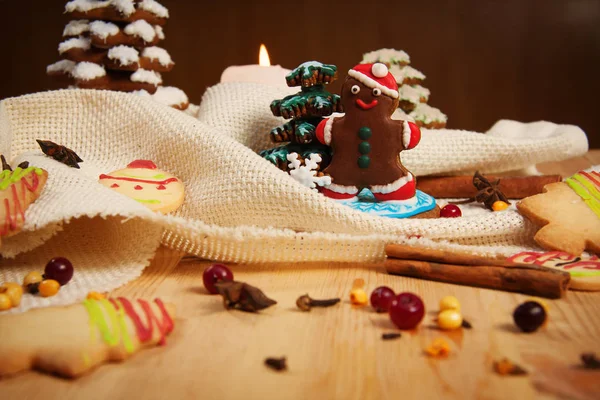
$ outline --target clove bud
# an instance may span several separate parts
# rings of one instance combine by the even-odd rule
[[[332,306],[340,302],[340,298],[335,298],[322,300],[318,300],[310,298],[308,294],[301,296],[297,299],[296,304],[299,309],[303,311],[310,311],[312,307],[327,307]]]

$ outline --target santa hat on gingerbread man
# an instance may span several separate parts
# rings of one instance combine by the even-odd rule
[[[394,77],[389,71],[387,66],[382,63],[375,63],[373,64],[360,64],[348,71],[348,75],[370,88],[376,88],[380,89],[382,94],[395,99],[399,98],[398,86]]]

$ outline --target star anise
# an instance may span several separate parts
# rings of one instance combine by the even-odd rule
[[[483,203],[486,208],[493,211],[492,205],[497,201],[502,201],[508,204],[511,204],[499,188],[500,178],[493,182],[490,181],[477,171],[476,172],[473,177],[473,184],[478,191],[477,192],[474,198],[471,198],[464,201],[452,202],[454,204],[464,204],[476,201],[480,203]]]
[[[224,305],[226,309],[232,309],[232,308],[248,312],[256,312],[276,304],[276,301],[269,298],[259,289],[244,282],[230,281],[222,281],[215,284],[215,286],[218,292],[223,298]]]
[[[3,172],[5,170],[12,171],[12,168],[4,156],[5,155],[0,155],[0,159],[2,167],[1,166]],[[18,168],[25,169],[29,167],[29,163],[28,161],[24,161],[17,165]]]
[[[56,160],[71,167],[79,169],[78,163],[83,161],[74,151],[64,146],[55,143],[51,141],[36,140],[40,147],[43,153]]]

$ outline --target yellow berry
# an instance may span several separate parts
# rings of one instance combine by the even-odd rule
[[[451,330],[456,329],[462,326],[463,318],[459,311],[451,309],[447,309],[439,313],[437,321],[438,326],[442,329],[447,330]]]
[[[350,293],[350,300],[352,304],[357,305],[363,305],[367,304],[369,300],[366,292],[362,289],[353,289]]]
[[[492,206],[493,211],[500,211],[504,210],[508,208],[509,204],[503,201],[497,201],[493,203]]]
[[[100,300],[105,298],[107,297],[103,294],[98,292],[92,291],[90,291],[87,296],[87,299],[96,300]]]
[[[26,275],[23,282],[23,286],[27,286],[34,283],[38,283],[42,281],[43,279],[42,274],[36,271],[32,271]]]
[[[60,289],[60,285],[56,280],[48,279],[47,280],[43,280],[39,285],[38,289],[39,293],[42,297],[48,297],[53,296],[58,293],[59,289]]]
[[[0,295],[0,311],[4,311],[10,309],[12,306],[11,300],[10,300],[9,296],[3,293],[1,294]]]
[[[459,300],[454,296],[444,296],[446,297],[442,298],[439,305],[440,311],[448,310],[452,309],[455,310],[460,311],[461,308]]]
[[[5,282],[0,288],[0,292],[8,296],[11,302],[12,308],[20,305],[21,298],[23,293],[23,289],[21,285],[13,282]]]

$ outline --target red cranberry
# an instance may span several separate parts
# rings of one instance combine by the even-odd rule
[[[423,302],[420,297],[415,294],[407,292],[403,292],[395,297],[390,306],[389,312],[392,322],[400,329],[413,329],[420,323],[424,316],[425,312],[425,308]]]
[[[216,283],[222,281],[233,281],[233,274],[231,270],[226,266],[222,264],[212,264],[204,270],[203,275],[203,283],[208,292],[212,294],[217,294],[218,292],[215,286]]]
[[[442,208],[440,212],[440,217],[445,218],[452,218],[461,217],[462,213],[460,209],[457,205],[452,204],[448,204]]]
[[[390,307],[391,303],[395,296],[395,292],[390,288],[386,286],[380,286],[373,291],[370,297],[371,304],[376,311],[377,312],[388,312]]]

